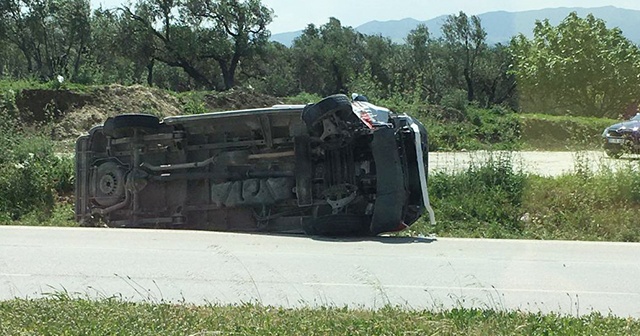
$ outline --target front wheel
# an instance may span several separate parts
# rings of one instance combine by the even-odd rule
[[[314,104],[308,105],[303,109],[302,118],[307,126],[312,132],[322,126],[322,121],[334,114],[339,118],[346,119],[352,114],[352,105],[346,95],[340,94],[329,96]]]
[[[344,95],[340,94],[326,97],[316,104],[307,105],[302,112],[302,118],[307,127],[310,135],[321,138],[322,146],[328,149],[337,149],[347,146],[353,139],[353,131],[350,125],[358,121],[358,117],[353,113],[353,109],[350,100]]]

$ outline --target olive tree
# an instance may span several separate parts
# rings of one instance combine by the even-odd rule
[[[581,19],[575,12],[570,14],[557,26],[551,25],[548,20],[536,22],[533,39],[529,39],[522,35],[515,37],[510,43],[515,65],[512,72],[517,76],[520,104],[524,110],[574,114],[586,116],[606,117],[615,117],[626,107],[636,101],[640,92],[640,52],[637,46],[624,37],[621,30],[617,28],[609,29],[604,21],[591,15]]]
[[[467,16],[463,11],[456,15],[449,15],[442,27],[444,39],[450,51],[450,59],[454,62],[451,64],[461,67],[469,102],[475,100],[475,89],[474,85],[476,68],[477,61],[483,51],[487,48],[486,41],[486,32],[482,27],[480,19],[476,16]]]

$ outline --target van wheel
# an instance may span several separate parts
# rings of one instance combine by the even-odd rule
[[[104,122],[103,133],[114,138],[119,138],[133,135],[133,130],[136,129],[142,130],[149,133],[157,130],[160,125],[160,121],[158,117],[147,114],[125,114],[109,118]]]
[[[352,113],[352,106],[350,101],[346,95],[340,94],[326,97],[317,103],[308,105],[303,109],[302,118],[305,123],[312,132],[316,126],[321,126],[321,121],[329,117],[334,114],[339,118],[344,119],[348,119]]]

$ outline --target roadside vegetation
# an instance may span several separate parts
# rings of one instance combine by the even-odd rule
[[[620,122],[620,120],[607,118],[584,117],[572,116],[557,116],[537,113],[539,114],[518,114],[518,121],[521,131],[521,136],[520,141],[522,150],[588,150],[601,149],[603,141],[601,135],[602,131],[613,124]]]
[[[499,310],[465,309],[422,311],[411,311],[398,307],[388,307],[377,310],[338,308],[311,308],[289,309],[249,304],[234,306],[207,305],[203,306],[163,303],[132,303],[113,298],[96,301],[70,298],[66,295],[56,295],[55,297],[31,300],[16,300],[0,302],[0,334],[7,335],[216,335],[405,335],[413,334],[472,335],[630,335],[640,334],[640,321],[592,313],[584,316],[571,316],[554,314],[507,312]]]
[[[425,220],[411,227],[411,233],[423,234],[431,232],[439,236],[483,238],[607,241],[640,242],[640,228],[637,224],[637,215],[640,211],[640,172],[636,161],[630,161],[627,167],[613,171],[603,163],[597,172],[592,171],[584,158],[576,157],[576,171],[557,177],[546,177],[527,174],[513,167],[513,161],[509,153],[500,152],[492,155],[486,162],[473,163],[467,170],[455,172],[439,172],[430,176],[429,188],[438,223],[432,228]]]
[[[64,209],[68,209],[70,203],[74,185],[74,159],[69,155],[56,152],[57,145],[43,130],[47,127],[43,124],[26,127],[20,123],[15,115],[14,110],[5,108],[0,115],[0,160],[0,223],[11,223],[17,221],[26,221],[23,223],[55,223],[65,225],[70,217],[64,215]]]

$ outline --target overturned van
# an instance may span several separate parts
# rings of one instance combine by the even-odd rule
[[[310,235],[372,235],[403,230],[425,214],[434,222],[427,189],[428,138],[426,129],[415,119],[369,103],[359,95],[351,99],[344,95],[334,95],[310,105],[281,105],[265,108],[171,117],[160,120],[154,116],[142,114],[119,115],[92,129],[76,142],[76,219],[84,226],[152,228],[176,228],[248,232],[304,232]]]

